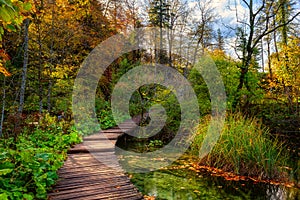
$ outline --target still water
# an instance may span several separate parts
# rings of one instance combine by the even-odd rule
[[[144,195],[153,196],[157,199],[162,200],[184,200],[213,199],[248,199],[279,200],[296,200],[300,199],[300,193],[299,188],[290,188],[279,185],[274,185],[262,183],[256,183],[252,181],[228,181],[221,177],[212,176],[207,172],[203,171],[197,172],[189,169],[187,158],[188,157],[184,156],[167,168],[146,173],[132,173],[128,174],[134,184]],[[119,153],[119,161],[123,168],[127,168],[136,164],[141,165],[141,162],[136,158],[131,156],[121,155]],[[117,146],[128,151],[135,151],[139,148],[139,152],[145,143],[128,142],[126,144],[119,140]]]

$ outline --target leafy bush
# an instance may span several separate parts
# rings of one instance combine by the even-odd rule
[[[263,127],[261,122],[254,118],[246,118],[239,114],[228,114],[222,133],[217,143],[209,154],[201,160],[201,164],[207,165],[223,169],[227,171],[233,171],[238,174],[243,175],[258,176],[262,178],[284,178],[285,173],[281,173],[287,163],[288,156],[284,152],[283,144],[281,143],[275,138],[271,140],[269,132],[266,128]],[[197,129],[197,134],[192,145],[192,150],[195,155],[199,151],[208,129],[210,121],[210,116],[207,116],[202,118],[199,126]]]
[[[150,140],[149,144],[147,146],[149,150],[157,148],[159,148],[163,147],[164,143],[163,145],[163,141],[159,140]]]
[[[67,149],[73,144],[81,142],[81,138],[74,128],[69,129],[67,132],[64,132],[62,127],[57,125],[56,123],[49,125],[44,125],[43,129],[37,128],[34,132],[30,133],[25,131],[16,138],[16,142],[14,138],[4,139],[0,140],[0,199],[6,200],[11,199],[47,199],[47,191],[55,182],[58,177],[56,171],[63,165],[63,161],[66,159],[67,153]]]
[[[97,99],[96,103],[96,107],[97,117],[99,121],[101,129],[107,129],[113,127],[117,125],[111,110],[111,107],[110,102],[102,100],[103,99]],[[127,118],[120,113],[118,113],[118,119],[116,120],[123,121]]]

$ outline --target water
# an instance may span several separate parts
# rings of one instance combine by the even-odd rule
[[[216,199],[261,199],[280,200],[299,199],[299,190],[291,188],[287,188],[280,186],[259,183],[235,181],[227,181],[221,177],[213,177],[206,174],[197,173],[187,169],[176,169],[174,170],[161,170],[144,174],[131,174],[131,180],[143,194],[156,197],[156,199],[177,200]]]
[[[274,185],[262,183],[256,183],[252,181],[227,181],[222,177],[211,176],[208,172],[202,171],[194,171],[189,169],[188,159],[185,155],[180,159],[167,168],[147,173],[130,173],[131,180],[140,192],[149,196],[155,196],[155,199],[168,200],[184,200],[213,199],[253,199],[276,200],[295,200],[300,199],[300,192],[298,188],[290,188],[279,185]],[[139,151],[144,148],[145,143],[129,142],[125,143],[119,140],[117,146],[118,146],[129,151]],[[133,157],[126,157],[126,155],[120,155],[120,163],[125,168],[136,163],[141,164]]]

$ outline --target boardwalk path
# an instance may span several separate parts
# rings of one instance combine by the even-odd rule
[[[85,137],[83,143],[77,145],[69,151],[68,158],[61,169],[58,171],[59,179],[52,192],[48,194],[49,199],[54,200],[59,200],[74,199],[79,200],[117,199],[119,200],[124,199],[128,200],[143,199],[142,195],[140,194],[121,168],[115,155],[115,145],[118,137],[124,133],[118,128],[113,128],[111,129],[105,130],[98,134]],[[124,122],[121,128],[132,129],[131,125]],[[100,161],[108,161],[110,165],[109,167]],[[105,137],[109,139],[111,143],[104,139]]]

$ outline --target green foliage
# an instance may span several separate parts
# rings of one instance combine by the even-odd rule
[[[23,20],[23,14],[27,12],[31,9],[32,5],[28,2],[23,2],[18,0],[14,1],[8,0],[0,0],[0,42],[2,39],[2,35],[4,34],[4,30],[6,30],[9,32],[13,31],[14,32],[17,30],[16,27],[20,28],[20,26]]]
[[[149,148],[162,147],[163,146],[163,142],[160,140],[150,140],[149,144],[147,145]]]
[[[271,140],[270,135],[267,129],[263,127],[261,122],[254,118],[246,118],[239,114],[228,114],[222,133],[219,140],[208,155],[202,159],[201,163],[211,166],[217,167],[228,171],[232,171],[238,174],[245,175],[259,176],[261,178],[286,178],[286,173],[281,173],[284,167],[286,167],[288,157],[286,153],[284,153],[284,146],[276,138]],[[210,121],[210,116],[207,116],[201,119],[199,127],[197,129],[197,134],[192,145],[192,152],[196,155],[199,151],[208,129]]]
[[[163,107],[165,108],[167,117],[166,125],[165,125],[167,129],[163,129],[166,131],[166,135],[169,130],[170,133],[171,131],[173,135],[178,129],[181,121],[181,111],[179,103],[175,95],[169,90],[164,90],[160,92],[158,96],[158,99]]]
[[[107,129],[112,127],[116,125],[116,123],[112,114],[111,108],[109,103],[105,101],[101,103],[103,104],[98,104],[96,105],[101,105],[102,108],[98,108],[97,111],[97,116],[100,123],[101,130],[102,129]]]
[[[96,101],[96,109],[97,117],[99,121],[101,129],[106,129],[116,126],[116,120],[115,120],[111,110],[111,107],[110,102],[105,101],[101,99],[97,98]],[[117,117],[116,115],[117,121],[122,121],[126,120],[126,117],[121,114],[122,113],[117,113]]]
[[[151,25],[159,27],[170,27],[170,21],[171,15],[170,10],[170,6],[167,2],[159,0],[154,0],[150,3],[149,18],[150,18],[149,20],[151,24]]]
[[[224,52],[219,50],[216,50],[210,54],[210,55],[222,77],[223,82],[225,87],[225,90],[227,98],[227,108],[231,110],[233,100],[235,96],[237,85],[238,85],[239,71],[236,66],[238,64],[230,58],[226,56]],[[192,85],[198,98],[199,106],[201,115],[207,114],[211,112],[211,108],[210,95],[206,84],[200,73],[196,69],[192,69],[190,74],[188,78]]]
[[[77,132],[74,128],[70,129],[65,133],[62,127],[55,123],[51,123],[46,124],[42,127],[38,128],[32,133],[24,131],[25,132],[17,137],[16,141],[12,138],[0,140],[0,199],[47,199],[47,191],[55,182],[58,177],[56,171],[63,165],[63,161],[65,160],[67,155],[66,153],[68,148],[73,144],[81,142],[81,139]]]

